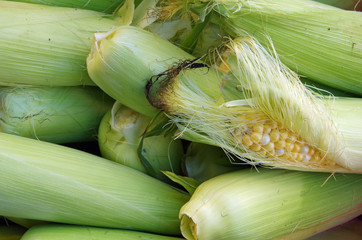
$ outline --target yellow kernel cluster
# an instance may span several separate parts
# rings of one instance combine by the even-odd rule
[[[238,132],[236,137],[239,144],[240,144],[245,148],[254,152],[261,156],[266,156],[272,158],[282,159],[288,161],[310,163],[316,163],[326,165],[336,165],[333,161],[328,160],[317,148],[309,144],[304,141],[294,133],[282,127],[275,123],[258,123],[248,127],[248,130],[242,133],[239,131],[235,131],[235,135]]]

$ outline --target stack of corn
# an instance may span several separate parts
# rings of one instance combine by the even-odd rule
[[[361,146],[362,94],[362,30],[362,14],[356,11],[358,4],[322,1],[231,0],[99,1],[30,1],[0,1],[0,100],[0,217],[0,239],[46,240],[71,239],[290,239],[323,238],[323,232],[344,223],[361,224],[358,218],[362,213],[362,150]],[[343,237],[351,239],[360,233],[356,231],[343,232]]]

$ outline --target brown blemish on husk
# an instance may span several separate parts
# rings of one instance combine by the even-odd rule
[[[164,103],[163,98],[165,94],[172,86],[174,81],[182,70],[185,70],[204,67],[209,68],[206,64],[197,62],[201,58],[197,58],[192,60],[185,60],[177,63],[165,71],[159,74],[152,76],[147,82],[145,89],[145,94],[148,101],[152,106],[156,108],[164,111],[168,111],[168,106]],[[158,83],[157,89],[152,92],[152,88],[154,88],[155,83]]]

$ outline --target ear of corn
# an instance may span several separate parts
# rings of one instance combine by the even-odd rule
[[[85,226],[67,225],[54,224],[48,225],[34,227],[29,230],[23,235],[22,240],[112,240],[116,239],[129,240],[139,239],[146,240],[176,240],[182,238],[168,236],[158,235],[149,233],[117,229],[101,228]]]
[[[152,0],[146,1],[140,0],[138,5],[135,1],[135,6],[136,6],[134,14],[132,21],[132,25],[144,28],[149,25],[153,23],[158,17],[156,13],[155,15],[156,7],[156,6],[159,1],[160,0]]]
[[[214,14],[213,22],[218,24],[233,37],[251,35],[257,38],[265,47],[269,47],[270,37],[273,41],[275,49],[283,63],[296,72],[313,80],[338,89],[361,95],[362,93],[361,71],[362,59],[362,24],[362,12],[348,11],[314,1],[306,0],[299,1],[279,0],[210,0],[180,1],[170,1],[168,8],[178,10],[184,6],[187,12],[191,10],[199,15],[202,21],[208,13]]]
[[[140,172],[127,167],[84,152],[53,144],[1,133],[0,138],[0,215],[15,217],[74,224],[137,230],[165,234],[177,235],[180,231],[177,216],[180,208],[189,198],[187,194]]]
[[[304,239],[317,233],[338,225],[354,218],[362,213],[362,176],[357,174],[336,174],[332,177],[328,174],[280,170],[258,169],[258,171],[242,170],[218,176],[203,183],[198,187],[188,203],[183,206],[180,212],[182,234],[188,239],[210,240],[215,239]]]
[[[157,106],[171,114],[173,121],[182,127],[180,134],[190,131],[200,135],[203,142],[211,142],[240,157],[250,159],[267,165],[291,169],[299,169],[319,171],[361,172],[360,160],[361,148],[347,144],[330,115],[329,110],[325,103],[306,89],[295,74],[279,62],[274,52],[272,55],[253,38],[245,37],[231,41],[224,53],[220,53],[221,59],[215,66],[225,74],[219,81],[219,86],[223,86],[223,81],[228,82],[231,77],[237,79],[237,85],[233,86],[240,91],[240,98],[225,102],[222,98],[216,99],[212,96],[220,90],[210,83],[214,78],[205,77],[206,73],[199,69],[184,69],[178,71],[179,67],[169,70],[165,75],[163,84],[156,81],[154,89],[151,93],[150,101],[160,102]],[[199,80],[204,78],[208,79],[205,83]],[[354,121],[358,121],[358,116],[354,116]],[[196,137],[188,140],[198,141]],[[228,53],[233,52],[229,57],[225,57]],[[180,74],[174,74],[173,70]]]
[[[123,26],[114,31],[104,34],[95,34],[95,36],[91,52],[87,60],[87,64],[88,72],[94,82],[109,95],[124,105],[146,116],[152,117],[158,112],[148,102],[144,94],[144,88],[150,78],[154,75],[166,70],[169,67],[182,59],[186,59],[192,56],[156,35],[136,27],[128,26]]]
[[[113,11],[117,9],[118,6],[122,4],[125,0],[90,0],[86,1],[82,0],[32,0],[5,0],[8,1],[12,1],[30,3],[47,5],[52,6],[64,7],[75,8],[86,9],[107,13],[113,13]]]
[[[86,70],[86,58],[89,53],[92,41],[92,37],[94,33],[108,31],[122,25],[127,18],[126,16],[110,15],[94,11],[71,8],[44,6],[37,4],[33,4],[4,1],[0,1],[0,85],[7,85],[21,84],[26,85],[61,86],[90,85],[95,85],[90,79]]]
[[[340,97],[333,100],[329,100],[329,104],[331,111],[331,116],[333,120],[336,124],[341,135],[340,136],[344,144],[346,155],[348,159],[345,162],[341,163],[351,169],[362,169],[362,148],[360,143],[361,141],[358,136],[361,136],[362,132],[361,126],[362,112],[362,98],[344,98]]]
[[[0,131],[16,135],[33,138],[56,143],[64,143],[94,140],[98,130],[98,126],[103,116],[112,106],[113,100],[96,87],[83,87],[78,86],[74,87],[6,87],[0,88]]]
[[[101,153],[103,157],[155,176],[160,179],[166,180],[165,175],[160,171],[170,171],[181,174],[181,160],[183,157],[183,150],[181,140],[174,140],[172,136],[163,134],[149,137],[143,137],[151,120],[151,119],[132,110],[116,102],[113,106],[112,110],[107,113],[103,118],[99,128],[98,140]],[[141,161],[138,151],[139,147],[143,148],[140,151],[143,157]],[[143,161],[147,161],[146,165]],[[142,146],[138,146],[142,143]]]
[[[88,58],[90,72],[94,72],[95,81],[101,81],[99,85],[105,84],[109,91],[118,96],[124,104],[148,114],[155,111],[142,103],[146,97],[142,97],[145,84],[147,100],[155,107],[165,111],[180,129],[179,135],[190,140],[218,146],[244,160],[252,159],[248,163],[258,163],[276,167],[314,171],[361,172],[359,156],[361,150],[350,146],[343,140],[334,122],[330,117],[328,108],[325,103],[306,89],[299,81],[296,75],[277,60],[276,52],[270,53],[253,38],[247,37],[232,41],[226,48],[225,52],[216,52],[217,60],[214,66],[220,73],[195,60],[177,61],[166,71],[149,78],[147,76],[152,68],[162,69],[160,59],[165,59],[165,53],[174,47],[155,35],[133,27],[125,27],[121,29],[138,34],[131,35],[118,30],[93,45],[93,54]],[[150,50],[146,43],[150,36],[155,45],[160,47]],[[121,40],[116,43],[106,40],[114,34]],[[109,49],[113,46],[121,46],[102,53],[98,50],[104,48],[106,43]],[[265,128],[267,132],[266,143],[262,142],[263,132],[256,132]],[[124,54],[124,64],[119,64],[115,57]],[[144,65],[138,57],[143,49],[143,58],[150,62]],[[129,92],[124,86],[129,83],[137,91]],[[179,50],[175,56],[188,56]],[[254,134],[253,124],[261,126]],[[275,139],[268,134],[275,128]],[[112,79],[109,83],[101,79]],[[135,65],[128,66],[128,61]],[[251,138],[255,140],[246,141]]]

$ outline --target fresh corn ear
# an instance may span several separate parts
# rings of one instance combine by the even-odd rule
[[[57,143],[65,143],[95,140],[100,122],[105,113],[110,110],[114,101],[98,88],[94,87],[86,87],[76,86],[74,87],[4,87],[0,88],[0,131],[16,135]]]
[[[332,120],[326,103],[306,89],[300,82],[297,75],[280,63],[275,52],[270,53],[253,38],[248,37],[236,39],[226,46],[224,50],[219,52],[213,66],[209,67],[156,35],[134,27],[127,26],[106,35],[94,43],[91,54],[88,58],[88,69],[94,81],[105,91],[125,105],[152,117],[155,112],[153,106],[166,112],[180,129],[179,136],[189,140],[218,146],[242,159],[254,164],[262,164],[270,166],[311,171],[346,172],[362,172],[360,147],[347,145],[349,141],[344,139],[343,129],[339,130],[337,120]],[[173,63],[168,64],[169,68],[163,72],[158,72],[167,66],[165,59],[174,59]],[[359,121],[358,113],[349,120],[356,123]],[[150,69],[157,69],[154,76],[149,78]],[[166,58],[165,55],[173,53],[175,57]],[[149,44],[151,38],[154,46],[151,50]],[[264,128],[267,135],[263,140]],[[147,99],[151,104],[143,104]],[[189,56],[188,60],[181,57]],[[120,56],[124,56],[120,62]],[[354,124],[357,130],[359,126]]]
[[[131,15],[133,11],[126,11],[122,8],[114,15],[110,15],[94,11],[71,8],[44,6],[38,4],[34,4],[5,1],[0,1],[0,85],[7,85],[21,84],[26,85],[61,86],[90,85],[95,85],[90,79],[87,73],[86,66],[86,59],[91,47],[93,34],[97,32],[104,32],[115,28],[120,25],[129,23],[127,15]]]
[[[327,103],[307,90],[300,82],[296,74],[279,62],[275,53],[270,53],[253,38],[249,37],[235,39],[225,46],[226,50],[219,53],[214,67],[222,73],[217,81],[212,77],[208,77],[207,69],[195,64],[187,68],[181,64],[155,77],[148,87],[148,99],[154,106],[166,111],[171,118],[181,129],[180,134],[189,140],[207,142],[221,147],[242,159],[252,159],[251,164],[260,163],[269,166],[310,171],[345,172],[362,173],[361,154],[361,148],[345,139],[349,133],[344,133],[336,121],[332,117]],[[219,90],[230,81],[241,96],[231,101],[225,101]],[[355,122],[356,132],[360,128],[356,122],[360,122],[359,112],[354,115],[349,121]]]
[[[133,169],[87,153],[58,145],[12,135],[0,133],[0,215],[23,218],[73,224],[126,229],[137,230],[162,234],[176,235],[180,233],[178,214],[181,207],[189,198],[187,194],[169,185]]]
[[[273,41],[275,49],[283,63],[296,72],[313,80],[335,88],[362,95],[362,83],[361,79],[362,71],[362,12],[348,11],[314,1],[306,0],[293,1],[287,0],[206,0],[187,1],[179,0],[177,1],[169,1],[169,5],[165,8],[165,12],[170,14],[185,7],[185,11],[197,13],[202,21],[207,14],[212,14],[212,21],[220,25],[231,37],[244,36],[249,34],[257,38],[265,47],[269,47],[270,37]]]
[[[216,239],[246,239],[303,239],[359,216],[362,212],[362,176],[357,174],[336,174],[332,176],[325,173],[316,173],[269,169],[260,169],[258,170],[243,170],[222,175],[206,181],[197,188],[189,202],[184,205],[180,211],[182,235],[187,239],[209,240]]]
[[[30,229],[23,235],[22,240],[117,240],[132,240],[136,239],[147,240],[177,240],[182,238],[168,236],[158,235],[149,233],[117,229],[101,228],[85,226],[67,225],[61,225],[51,224],[53,225],[40,226],[34,227]]]
[[[144,136],[151,121],[150,118],[140,114],[131,109],[116,102],[113,107],[103,118],[98,130],[98,141],[101,153],[103,157],[157,177],[162,180],[168,179],[161,171],[171,171],[177,174],[181,174],[181,161],[183,157],[183,147],[180,139],[174,140],[171,135],[163,134],[146,137]]]
[[[81,0],[44,0],[38,1],[40,0],[5,0],[8,1],[24,2],[26,3],[41,4],[45,5],[63,7],[76,8],[92,10],[107,13],[113,13],[114,10],[124,2],[124,0],[91,0],[87,1]]]
[[[90,56],[88,56],[87,63],[88,72],[94,82],[104,91],[122,104],[146,116],[152,117],[158,112],[148,102],[144,94],[144,88],[148,80],[154,75],[166,70],[175,63],[183,59],[191,58],[192,56],[156,35],[136,27],[128,26],[122,26],[116,30],[105,34],[101,33],[95,34]]]

